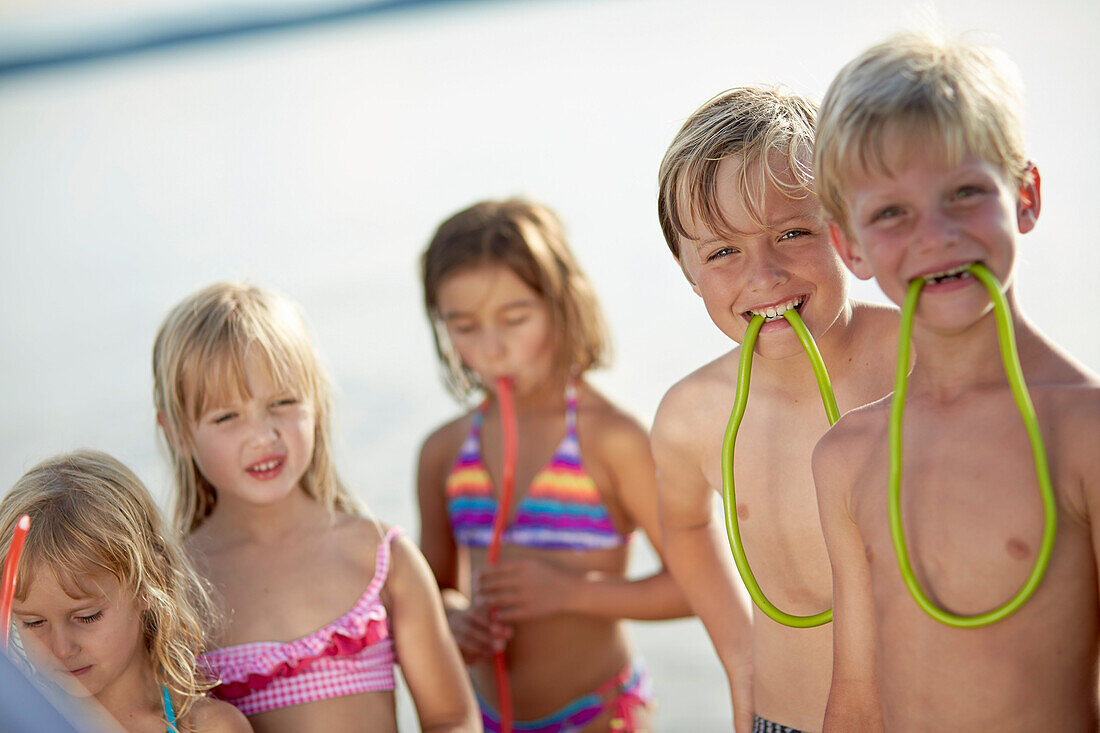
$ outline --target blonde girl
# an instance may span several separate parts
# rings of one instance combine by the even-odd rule
[[[32,524],[19,564],[13,619],[17,633],[35,668],[78,699],[91,697],[128,732],[240,732],[250,730],[246,720],[232,706],[204,697],[211,684],[196,669],[195,655],[203,648],[203,628],[209,623],[212,610],[208,595],[171,533],[165,529],[152,499],[137,477],[113,457],[96,451],[81,451],[48,459],[26,473],[0,503],[0,545],[6,551],[21,515],[29,515]]]
[[[644,667],[633,655],[622,619],[669,619],[689,612],[667,571],[632,582],[625,575],[632,531],[639,525],[659,549],[654,469],[645,430],[585,382],[586,371],[602,363],[607,346],[596,298],[567,245],[560,222],[549,209],[531,202],[515,200],[475,204],[441,224],[421,260],[425,303],[448,384],[459,401],[483,394],[483,403],[433,432],[421,447],[418,493],[421,516],[421,547],[443,592],[450,625],[469,666],[487,731],[499,729],[499,708],[490,657],[495,649],[507,650],[517,731],[638,730],[649,728],[650,693]],[[499,498],[502,434],[495,384],[503,376],[513,383],[520,445],[513,504],[509,508],[501,563],[488,570],[486,549]],[[493,623],[486,612],[490,605],[499,609]]]
[[[194,560],[219,593],[228,624],[202,662],[220,681],[213,694],[237,705],[259,733],[287,733],[309,730],[396,731],[394,662],[400,663],[424,731],[474,731],[477,711],[427,565],[403,532],[362,518],[334,468],[330,427],[330,388],[299,313],[289,301],[266,290],[245,284],[218,283],[193,294],[171,310],[157,335],[153,360],[157,415],[169,445],[177,489],[175,518]]]

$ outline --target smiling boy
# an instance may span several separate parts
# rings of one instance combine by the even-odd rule
[[[768,317],[756,343],[751,396],[738,441],[736,466],[737,508],[746,555],[767,597],[783,610],[801,616],[831,607],[829,568],[816,505],[810,462],[812,447],[829,426],[814,376],[799,340],[781,313],[796,307],[827,363],[840,409],[850,409],[883,396],[888,390],[898,322],[895,310],[849,300],[847,272],[829,242],[828,229],[810,176],[815,118],[814,106],[800,97],[764,87],[732,89],[709,101],[688,119],[667,151],[660,171],[659,217],[668,246],[716,326],[732,340],[741,343],[753,314]],[[658,470],[659,506],[667,564],[707,629],[728,676],[738,731],[820,730],[825,709],[831,666],[831,626],[793,630],[757,613],[753,624],[741,602],[731,554],[712,504],[721,488],[721,453],[724,432],[734,401],[740,348],[736,348],[690,374],[668,390],[653,425],[652,446]]]
[[[1018,309],[1013,275],[1020,235],[1034,228],[1040,209],[1040,179],[1022,144],[1017,85],[1005,60],[987,48],[905,33],[870,49],[842,69],[823,102],[816,162],[819,186],[836,246],[850,269],[860,278],[874,277],[889,299],[901,304],[913,279],[925,279],[914,316],[913,343],[917,356],[905,397],[900,505],[908,555],[920,588],[940,609],[968,617],[998,608],[1017,593],[1035,566],[1045,519],[1032,449],[1003,367],[995,317],[988,289],[966,268],[980,262],[1000,283],[1011,314],[1021,363],[1041,428],[1057,507],[1057,532],[1051,561],[1035,594],[1015,613],[992,625],[963,629],[934,620],[913,600],[896,563],[887,512],[889,399],[849,413],[820,442],[813,457],[822,520],[834,576],[834,668],[826,730],[948,730],[1097,730],[1098,560],[1100,525],[1091,519],[1100,508],[1100,380],[1052,344]]]

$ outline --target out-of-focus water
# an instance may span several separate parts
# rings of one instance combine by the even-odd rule
[[[599,387],[647,422],[667,386],[730,346],[714,328],[665,249],[654,214],[655,172],[665,147],[685,117],[708,97],[735,84],[781,82],[819,99],[836,69],[865,46],[914,21],[916,5],[892,0],[758,4],[680,0],[560,1],[460,5],[21,76],[0,83],[0,385],[0,488],[45,456],[84,445],[107,450],[130,464],[166,504],[169,475],[155,438],[150,371],[151,342],[165,310],[186,294],[214,280],[244,278],[279,289],[301,304],[336,382],[342,475],[381,518],[416,528],[412,473],[419,442],[431,428],[459,410],[442,389],[419,299],[416,257],[439,220],[476,199],[525,193],[558,209],[608,314],[618,356],[614,367],[594,377]],[[950,30],[987,30],[1020,66],[1027,87],[1026,138],[1043,175],[1043,216],[1020,253],[1018,299],[1032,319],[1093,369],[1100,369],[1100,290],[1092,284],[1100,257],[1086,217],[1093,212],[1100,94],[1091,74],[1100,61],[1092,36],[1100,24],[1100,6],[1087,0],[1049,2],[1039,14],[1020,2],[982,0],[938,7]],[[649,660],[661,706],[659,730],[729,730],[730,713],[724,677],[697,621],[634,625],[637,643]],[[856,283],[856,297],[883,300],[872,284]],[[656,562],[642,551],[634,564],[641,573]],[[407,701],[401,702],[404,726],[413,728]]]

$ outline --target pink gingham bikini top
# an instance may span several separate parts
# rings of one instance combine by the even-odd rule
[[[247,716],[283,707],[363,692],[386,691],[395,689],[393,644],[386,610],[378,595],[388,575],[391,541],[405,533],[402,528],[392,527],[378,546],[374,576],[365,592],[351,610],[325,627],[291,642],[255,642],[216,649],[199,656],[199,665],[220,682],[211,694],[233,704]]]

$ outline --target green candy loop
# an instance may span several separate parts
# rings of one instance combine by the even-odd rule
[[[808,616],[792,615],[779,609],[767,599],[753,575],[744,551],[737,518],[733,469],[736,438],[747,404],[754,345],[764,321],[758,314],[752,318],[742,342],[734,405],[723,442],[722,457],[723,498],[726,527],[735,564],[752,599],[764,614],[778,623],[792,628],[810,628],[829,623],[832,619],[832,609]],[[840,415],[825,366],[816,345],[795,309],[788,309],[783,315],[793,328],[811,363],[830,425],[835,424]]]
[[[891,409],[889,432],[890,461],[889,484],[889,518],[892,538],[902,577],[915,601],[929,616],[945,624],[960,628],[974,628],[996,623],[1019,609],[1033,594],[1042,580],[1051,557],[1054,543],[1057,519],[1056,504],[1045,450],[1037,418],[1023,376],[1016,347],[1011,317],[1005,297],[996,278],[982,265],[975,263],[967,269],[987,287],[993,303],[1002,358],[1007,378],[1030,440],[1044,511],[1044,532],[1039,552],[1029,577],[1017,593],[1004,605],[984,613],[970,616],[957,615],[939,608],[923,592],[912,569],[906,548],[900,509],[900,494],[902,451],[902,421],[908,375],[909,355],[913,316],[919,295],[925,283],[924,278],[916,278],[910,285],[902,310],[896,383]]]

